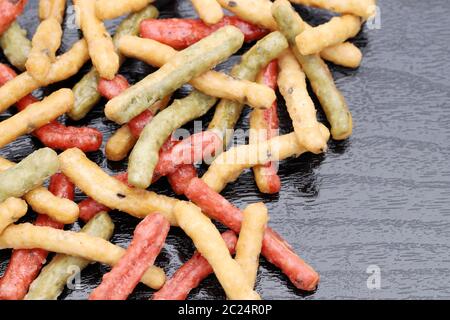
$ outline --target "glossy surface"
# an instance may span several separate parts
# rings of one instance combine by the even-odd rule
[[[330,142],[328,154],[321,156],[308,155],[285,161],[280,165],[282,188],[278,196],[264,196],[258,192],[251,173],[247,171],[237,182],[228,186],[223,195],[241,208],[251,202],[266,201],[271,218],[269,224],[289,241],[296,251],[321,273],[321,284],[315,293],[306,295],[296,290],[281,272],[262,259],[256,289],[266,299],[401,298],[450,298],[450,85],[450,57],[448,53],[450,34],[450,3],[446,0],[427,2],[416,0],[378,0],[381,7],[381,30],[368,30],[366,26],[354,41],[364,52],[363,64],[357,71],[331,66],[338,86],[345,96],[353,115],[355,127],[353,136],[346,142]],[[170,275],[193,255],[194,249],[190,240],[178,229],[173,229],[157,262]],[[125,170],[125,163],[108,162],[103,154],[104,144],[117,126],[103,117],[104,100],[79,124],[88,124],[101,130],[105,136],[102,151],[89,154],[91,158],[112,174]],[[107,268],[95,263],[82,272],[81,290],[64,291],[62,299],[84,299],[100,281]],[[112,242],[127,247],[138,220],[121,213],[112,213],[116,228]],[[18,161],[41,146],[35,138],[23,137],[10,146],[1,150],[0,154],[11,160]],[[210,276],[189,295],[190,299],[210,299],[225,298],[223,292],[214,276]],[[187,0],[159,2],[162,17],[194,17],[194,11]],[[120,70],[133,83],[153,70],[140,62],[128,60]],[[366,283],[368,276],[366,270],[369,265],[378,265],[381,270],[381,290],[368,290]],[[19,21],[32,33],[37,27],[37,14],[34,0],[28,4],[26,13]],[[326,12],[298,7],[304,18],[313,23],[325,21],[329,16]],[[292,130],[287,112],[280,102],[279,110],[282,133]],[[66,28],[62,51],[68,50],[78,32]],[[140,284],[130,298],[135,299],[149,298],[151,291]],[[151,188],[169,196],[173,194],[164,178]],[[1,250],[0,255],[0,270],[4,271],[10,251]],[[248,128],[248,108],[237,127]],[[203,119],[205,128],[212,116],[211,110]],[[228,71],[235,58],[224,65]],[[79,75],[65,84],[73,84]]]

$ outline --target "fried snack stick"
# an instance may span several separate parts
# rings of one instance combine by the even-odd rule
[[[201,20],[208,24],[215,24],[219,22],[224,16],[222,8],[217,2],[216,0],[191,0],[192,3],[195,10],[199,16]]]
[[[134,231],[133,238],[129,246],[126,251],[111,271],[104,275],[101,284],[89,295],[89,300],[125,300],[132,292],[144,274],[148,267],[153,265],[157,256],[161,251],[170,228],[169,222],[161,215],[156,213],[146,217],[139,223]]]
[[[151,300],[185,300],[192,289],[196,288],[205,278],[214,272],[211,266],[205,258],[197,251],[195,251],[194,255],[177,270],[171,278],[166,281],[163,287],[153,294]],[[231,255],[234,255],[237,238],[233,231],[229,230],[221,234],[221,235]]]
[[[255,108],[267,108],[272,104],[276,97],[274,91],[266,86],[249,81],[236,79],[223,73],[215,71],[208,71],[188,82],[197,89],[205,94],[219,98],[223,98],[247,104]],[[153,40],[129,36],[124,36],[119,43],[119,50],[126,56],[136,58],[154,66],[162,66],[176,55],[177,51],[168,46]]]
[[[0,235],[5,228],[11,224],[15,223],[15,222],[26,214],[28,207],[25,201],[14,197],[11,197],[0,203]]]
[[[171,96],[167,96],[155,103],[147,109],[137,116],[130,120],[128,124],[131,133],[134,137],[138,138],[147,124],[153,119],[156,113],[166,108],[171,100]]]
[[[50,191],[43,187],[39,186],[24,194],[24,198],[34,211],[40,213],[44,213],[56,220],[68,221],[72,220],[73,223],[77,219],[79,212],[77,204],[72,201],[54,196]],[[0,172],[13,168],[16,164],[0,157]],[[33,186],[35,177],[29,180],[33,182]],[[32,187],[30,181],[30,186],[27,186],[27,189]]]
[[[345,100],[341,93],[336,86],[327,65],[317,54],[305,56],[300,53],[295,45],[295,37],[303,31],[300,21],[303,21],[287,0],[276,0],[272,7],[272,13],[279,26],[280,29],[289,41],[292,50],[309,80],[313,90],[320,102],[330,124],[332,137],[336,140],[342,140],[348,138],[352,132],[352,117]]]
[[[340,13],[347,14],[351,14],[359,16],[365,19],[372,17],[375,13],[376,5],[376,0],[290,0],[291,2],[304,5],[325,9]]]
[[[0,35],[9,28],[9,27],[23,11],[26,4],[28,0],[0,0]]]
[[[18,22],[14,22],[0,37],[0,46],[3,51],[3,53],[11,64],[15,67],[21,71],[25,71],[25,64],[31,49],[31,41],[27,37],[27,31],[20,26]]]
[[[111,161],[120,161],[126,158],[129,153],[134,146],[138,139],[132,134],[130,129],[127,124],[121,126],[109,139],[106,144],[105,149],[105,154],[107,159]]]
[[[286,50],[278,59],[278,63],[280,70],[278,81],[278,87],[285,100],[287,109],[292,120],[294,131],[300,144],[304,146],[306,150],[318,154],[324,152],[327,148],[327,141],[322,134],[320,124],[317,120],[316,111],[314,104],[307,91],[306,78],[300,66],[295,57],[290,50]]]
[[[89,53],[93,64],[101,77],[108,79],[114,78],[119,68],[119,57],[115,51],[112,39],[101,20],[99,20],[95,14],[95,1],[89,0],[74,0],[74,3],[77,7],[78,5],[81,29],[88,45]]]
[[[15,140],[22,135],[33,132],[34,130],[47,124],[66,112],[72,108],[74,101],[74,97],[72,91],[69,89],[60,89],[44,99],[40,102],[35,103],[31,105],[24,110],[9,118],[1,122],[0,123],[0,148]]]
[[[12,80],[8,82],[0,88],[0,112],[2,112],[21,99],[42,86],[46,86],[50,84],[64,80],[77,73],[82,66],[89,58],[86,42],[83,40],[78,40],[69,51],[58,57],[56,61],[52,66],[46,79],[46,83],[40,83],[26,72],[22,73]]]
[[[255,203],[246,207],[242,213],[243,217],[238,241],[236,247],[236,255],[235,259],[242,268],[250,286],[254,288],[258,269],[259,260],[264,234],[268,220],[268,214],[266,206],[262,203]]]
[[[218,0],[219,3],[226,9],[232,12],[242,19],[249,22],[271,30],[277,30],[278,26],[271,13],[272,2],[268,0],[235,0],[231,1],[225,0]],[[323,58],[336,64],[352,68],[358,67],[361,63],[362,55],[361,51],[353,44],[347,42],[345,43],[336,45],[325,49],[320,53]],[[297,21],[302,24],[302,29],[307,29],[312,28],[310,25],[302,21]]]
[[[198,176],[196,168],[192,165],[180,165],[175,172],[166,177],[173,190],[177,195],[183,195],[189,184],[192,179]]]
[[[189,202],[180,201],[175,207],[174,211],[178,222],[180,226],[193,241],[195,246],[202,256],[206,259],[213,269],[216,276],[223,288],[228,298],[232,300],[260,300],[259,295],[249,286],[244,273],[237,262],[231,256],[225,242],[222,238],[219,232],[210,219],[203,215],[199,207]]]
[[[24,223],[17,225],[12,225],[5,229],[0,236],[0,248],[27,249],[39,248],[52,252],[75,256],[113,266],[118,262],[125,253],[125,249],[115,245],[101,238],[91,236],[85,233],[80,233],[69,231],[59,230],[48,227],[35,226],[29,223]],[[164,272],[159,267],[150,266],[140,281],[152,288],[158,289],[163,285],[165,278]]]
[[[319,276],[316,271],[298,256],[293,250],[288,243],[284,240],[275,232],[271,228],[267,227],[264,234],[262,250],[262,255],[271,263],[280,268],[283,273],[287,275],[292,283],[298,288],[302,290],[311,291],[315,290],[319,281]],[[186,197],[200,207],[203,212],[211,218],[218,221],[238,234],[240,232],[243,216],[241,211],[230,203],[218,193],[214,191],[200,179],[194,177],[191,181],[185,193]]]
[[[326,48],[344,42],[348,39],[356,36],[359,32],[361,28],[361,18],[351,15],[344,15],[339,17],[334,17],[328,22],[313,28],[307,29],[296,37],[295,41],[299,50],[302,55],[307,55],[319,53]]]
[[[277,135],[278,125],[277,103],[276,100],[270,108],[265,110],[252,110],[250,117],[250,132],[249,141],[251,145],[259,142],[267,140]],[[269,162],[263,165],[253,167],[254,174],[256,183],[260,192],[270,194],[279,192],[281,185],[280,178],[277,174],[276,164],[273,162]],[[260,73],[257,78],[257,82],[265,84],[275,90],[277,86],[278,66],[276,60],[272,60]]]
[[[142,112],[150,105],[171,93],[189,81],[210,69],[227,58],[238,50],[243,45],[243,34],[236,28],[231,26],[227,26],[220,29],[193,45],[179,52],[159,69],[108,102],[105,108],[105,114],[107,118],[121,124],[125,123]]]
[[[78,257],[61,254],[57,254],[42,270],[37,277],[31,284],[28,292],[24,298],[24,300],[56,300],[65,287],[69,278],[73,276],[72,270],[82,270],[88,266],[91,261]],[[106,212],[101,212],[91,219],[80,231],[89,235],[109,240],[113,234],[114,224],[109,216]]]
[[[137,189],[133,189],[121,182],[108,175],[99,167],[87,158],[83,152],[75,148],[69,149],[60,154],[59,157],[62,172],[78,187],[86,194],[98,202],[103,204],[112,209],[116,209],[122,211],[139,218],[142,218],[153,212],[158,212],[166,217],[172,225],[176,225],[176,221],[173,215],[173,208],[177,200],[172,198],[160,195],[149,191]]]
[[[95,14],[100,20],[104,20],[113,19],[129,13],[138,11],[143,9],[150,3],[154,2],[154,0],[126,0],[128,1],[120,0],[95,0]]]
[[[42,267],[45,263],[48,255],[48,251],[40,249],[21,249],[13,251],[11,258],[6,271],[3,277],[0,281],[0,299],[17,300],[23,299],[28,290],[29,286],[39,273]],[[50,180],[49,190],[53,193],[54,196],[70,200],[74,200],[74,185],[62,174],[54,174]],[[62,229],[64,225],[51,219],[46,215],[39,214],[34,225],[51,227],[57,229]]]
[[[40,0],[39,3],[39,17],[42,21],[43,20],[51,18],[51,17],[55,19],[61,24],[63,20],[66,2],[66,0]]]
[[[178,18],[158,19],[148,19],[143,21],[140,25],[140,33],[141,37],[151,39],[170,46],[178,51],[186,48],[202,39],[218,29],[226,25],[232,25],[240,29],[244,36],[244,41],[247,42],[258,40],[267,34],[268,30],[249,23],[240,19],[235,16],[226,16],[217,23],[213,25],[208,25],[198,19],[182,19]]]

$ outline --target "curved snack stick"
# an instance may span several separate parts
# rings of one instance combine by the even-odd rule
[[[97,85],[100,78],[95,68],[91,68],[73,88],[75,99],[75,103],[74,107],[68,115],[74,120],[80,120],[99,102],[101,97],[97,89]],[[113,38],[113,42],[116,48],[119,40],[123,35],[137,35],[139,32],[139,25],[141,21],[150,18],[156,18],[159,14],[157,9],[152,6],[148,6],[148,7],[136,13],[132,14],[123,20],[119,25]],[[123,58],[119,53],[119,63],[123,62]]]
[[[345,15],[338,17],[334,17],[328,22],[313,28],[308,28],[294,39],[299,50],[302,55],[307,55],[319,53],[326,48],[346,41],[347,39],[355,37],[359,32],[361,28],[361,18],[351,15]]]
[[[277,103],[276,100],[270,108],[265,110],[252,110],[250,117],[250,131],[249,140],[250,144],[260,143],[258,141],[265,141],[277,135],[279,125],[278,124]],[[273,194],[279,192],[281,185],[280,177],[277,174],[276,164],[273,162],[269,162],[263,165],[253,167],[254,174],[256,183],[261,193]],[[276,60],[272,60],[260,73],[257,78],[257,82],[265,84],[275,90],[277,86],[278,66]]]
[[[297,255],[286,241],[285,241],[277,234],[271,228],[267,227],[263,239],[262,255],[270,262],[282,270],[282,272],[287,275],[293,284],[298,288],[302,290],[311,291],[315,290],[319,281],[319,276],[316,271]],[[185,193],[186,197],[192,201],[201,208],[201,210],[211,218],[218,221],[228,227],[236,233],[240,232],[243,216],[241,211],[229,202],[218,193],[209,188],[201,179],[193,178]]]
[[[170,135],[177,129],[188,122],[197,118],[205,114],[215,103],[216,99],[195,90],[185,98],[179,100],[175,100],[171,105],[156,115],[154,119],[148,124],[142,132],[140,137],[129,157],[128,178],[131,185],[145,189],[150,185],[154,174],[154,170],[159,160],[159,151],[161,147]]]
[[[93,64],[101,77],[108,79],[114,78],[119,68],[119,57],[116,53],[112,39],[101,20],[95,15],[95,1],[89,0],[74,0],[74,4],[78,6],[80,18],[81,29],[88,45],[89,53]]]
[[[310,81],[312,88],[320,102],[331,125],[331,134],[335,140],[342,140],[348,138],[352,132],[352,117],[345,100],[335,84],[330,71],[324,61],[317,54],[305,56],[300,53],[295,45],[295,37],[303,31],[300,21],[303,21],[287,0],[277,0],[272,7],[272,12],[279,25],[279,27],[290,43],[292,51],[299,62],[304,72]]]
[[[268,214],[266,206],[262,203],[256,203],[247,206],[242,212],[243,218],[238,241],[236,247],[236,254],[235,259],[242,268],[250,286],[254,288],[258,269],[259,260],[264,234],[268,220]]]
[[[178,200],[157,194],[149,191],[137,189],[133,189],[121,182],[108,175],[99,167],[87,158],[83,152],[78,149],[68,149],[59,155],[62,172],[78,187],[87,195],[110,208],[122,211],[139,218],[142,218],[153,212],[159,212],[167,218],[172,225],[176,225],[176,221],[173,215],[173,207]]]
[[[0,123],[0,147],[2,147],[13,141],[24,134],[30,133],[36,129],[42,127],[66,112],[72,108],[74,101],[74,97],[72,91],[69,89],[60,89],[44,99],[40,102],[35,103],[31,105],[24,110],[5,120]]]
[[[27,2],[27,0],[0,0],[0,35],[9,28],[9,27],[21,13],[22,13]]]
[[[66,2],[66,0],[40,0],[39,3],[39,18],[42,20],[53,18],[57,20],[59,24],[61,24],[63,20]]]
[[[362,58],[363,58],[361,50],[353,44],[349,42],[346,42],[341,44],[330,47],[325,49],[320,52],[320,56],[324,59],[335,64],[350,68],[358,68],[361,64]]]
[[[137,139],[132,133],[128,125],[126,124],[119,128],[109,139],[106,144],[105,150],[106,158],[111,161],[120,161],[127,157],[127,156],[137,141]]]
[[[27,31],[20,26],[18,22],[14,22],[0,37],[0,46],[4,54],[10,63],[20,71],[24,71],[26,61],[31,50],[31,41],[27,37]]]
[[[33,78],[32,76],[25,72],[8,82],[0,88],[0,112],[2,112],[21,99],[42,86],[46,86],[50,84],[64,80],[77,73],[82,66],[89,58],[86,42],[81,40],[76,42],[70,50],[58,57],[55,63],[51,67],[45,83],[40,83]]]
[[[215,24],[219,22],[224,16],[222,8],[216,0],[191,0],[193,6],[195,10],[199,16],[201,20],[208,24]]]
[[[104,275],[101,284],[89,295],[89,300],[125,300],[130,295],[149,266],[153,265],[165,242],[165,240],[170,228],[169,222],[161,215],[156,213],[146,217],[139,223],[134,231],[133,238],[125,253],[111,271]]]
[[[95,6],[95,14],[100,20],[104,20],[113,19],[129,13],[138,11],[145,8],[150,3],[154,2],[154,0],[126,0],[128,1],[120,0],[97,0]]]
[[[41,185],[44,181],[46,179],[58,171],[59,167],[59,163],[57,155],[52,149],[47,148],[43,148],[34,152],[12,167],[0,173],[0,203],[10,197],[20,197],[29,191]]]
[[[197,251],[195,251],[194,255],[177,270],[171,278],[167,280],[162,288],[153,294],[151,300],[185,300],[192,289],[196,288],[206,277],[213,273],[213,269],[206,259]],[[237,237],[233,231],[229,230],[221,234],[221,235],[232,256],[235,251],[235,246],[237,241]]]
[[[353,14],[367,19],[375,14],[375,10],[376,0],[290,0],[291,2],[304,5],[316,7],[329,10],[340,13],[347,14]]]
[[[42,270],[37,277],[31,284],[28,292],[24,298],[24,300],[56,300],[63,290],[68,282],[69,278],[73,277],[72,270],[82,270],[90,264],[90,261],[79,257],[70,256],[62,254],[56,254],[53,258]],[[105,211],[94,216],[80,231],[89,235],[107,240],[111,238],[114,228],[114,224],[109,216]]]
[[[227,58],[238,50],[243,45],[243,34],[236,28],[231,26],[227,26],[220,29],[193,45],[179,52],[159,69],[128,89],[120,95],[112,99],[106,104],[105,111],[107,118],[121,124],[127,122],[142,112],[150,105],[168,95],[192,79],[210,69]]]
[[[239,80],[220,72],[210,70],[191,80],[189,83],[204,94],[220,98],[224,98],[243,103],[255,108],[268,108],[276,98],[274,91],[264,85],[245,80]],[[121,39],[119,48],[125,56],[136,58],[154,66],[161,66],[168,62],[177,52],[177,51],[165,45],[153,40],[130,36],[126,36]]]
[[[196,168],[192,165],[186,164],[187,165],[182,165],[178,167],[176,171],[171,174],[167,176],[168,181],[172,188],[174,192],[178,195],[184,194],[191,180],[192,179],[198,176]]]
[[[26,214],[28,207],[25,201],[14,197],[11,197],[0,203],[0,235],[4,229],[15,222]]]
[[[278,56],[282,51],[288,47],[288,43],[284,37],[280,32],[272,32],[260,40],[249,50],[241,57],[241,62],[233,67],[230,73],[232,77],[245,80],[254,81],[260,70]],[[207,128],[214,131],[224,138],[224,146],[227,146],[233,133],[232,131],[240,116],[244,106],[244,104],[224,99],[217,105],[213,118]]]
[[[232,258],[226,245],[219,232],[210,219],[203,215],[199,207],[191,203],[180,201],[175,207],[174,211],[178,222],[180,226],[193,241],[196,248],[212,267],[216,276],[223,288],[228,298],[232,300],[260,300],[259,295],[249,286],[244,273],[237,262]]]
[[[324,152],[327,148],[327,141],[321,133],[321,129],[320,124],[317,120],[316,111],[314,104],[307,91],[306,78],[298,62],[290,50],[286,50],[278,59],[278,63],[280,70],[278,81],[278,87],[285,100],[287,109],[292,120],[294,131],[300,144],[304,146],[307,150],[316,154]]]
[[[156,19],[148,19],[141,22],[140,29],[140,33],[141,37],[151,39],[167,45],[177,50],[182,50],[197,42],[221,27],[228,25],[232,25],[240,29],[244,36],[244,41],[247,42],[258,40],[267,34],[268,30],[249,23],[240,19],[235,16],[225,16],[219,23],[212,25],[208,25],[198,19],[182,19],[178,18]]]
[[[55,228],[37,226],[27,223],[9,226],[0,236],[0,248],[29,249],[40,248],[52,252],[81,257],[88,260],[107,264],[113,266],[118,262],[125,253],[125,249],[115,245],[101,238],[88,235],[89,234],[53,229]],[[150,266],[140,281],[150,287],[158,289],[163,285],[165,279],[164,272],[159,267]]]

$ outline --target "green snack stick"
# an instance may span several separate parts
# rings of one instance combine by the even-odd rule
[[[352,117],[345,100],[341,93],[337,88],[328,67],[318,54],[309,55],[305,56],[300,53],[296,45],[295,40],[296,36],[303,31],[302,26],[305,24],[300,22],[301,18],[287,0],[276,0],[272,6],[272,13],[278,25],[280,30],[287,38],[293,52],[310,82],[312,88],[320,102],[328,120],[331,126],[331,134],[335,140],[342,140],[348,138],[352,132]]]
[[[162,145],[172,133],[183,125],[203,115],[216,103],[217,99],[206,95],[195,90],[183,99],[176,100],[168,107],[156,115],[151,122],[146,125],[129,158],[128,179],[129,183],[137,187],[146,188],[150,185],[153,175],[154,169],[159,159],[159,151]]]
[[[32,283],[27,294],[24,299],[27,300],[56,300],[64,289],[69,279],[74,276],[73,272],[79,272],[89,265],[90,261],[79,257],[70,256],[62,254],[57,254],[48,265],[44,267],[37,278]],[[107,240],[111,238],[114,228],[114,224],[109,216],[106,212],[100,212],[83,227],[80,232]]]
[[[107,118],[120,124],[126,123],[145,110],[151,105],[166,96],[170,94],[192,79],[200,75],[226,59],[234,53],[242,46],[244,39],[244,35],[240,30],[233,26],[226,26],[221,28],[194,44],[178,53],[159,69],[108,102],[105,108],[105,114]]]
[[[73,120],[79,120],[85,117],[86,114],[100,101],[101,97],[97,90],[97,86],[99,79],[99,75],[95,68],[92,68],[88,73],[84,75],[82,79],[72,88],[75,96],[75,101],[74,106],[68,114]],[[140,23],[144,20],[157,17],[159,13],[157,9],[153,6],[148,6],[148,7],[138,12],[131,14],[120,23],[113,38],[113,43],[117,49],[119,39],[124,35],[138,35],[139,31]],[[119,54],[120,63],[123,63],[124,59],[123,55]]]
[[[1,35],[0,40],[0,46],[3,50],[4,54],[12,65],[21,71],[25,71],[25,64],[31,49],[31,41],[27,37],[27,31],[20,26],[16,21]]]
[[[247,52],[243,55],[239,64],[235,65],[231,71],[231,76],[244,80],[254,81],[261,69],[267,65],[271,61],[279,56],[288,46],[287,40],[280,32],[276,31],[269,34],[259,41]],[[243,110],[244,104],[224,99],[222,99],[216,108],[214,116],[208,128],[209,130],[213,130],[223,138],[224,146],[227,146],[232,135],[232,130],[235,126]]]
[[[0,173],[0,203],[10,197],[20,197],[29,191],[37,187],[41,186],[45,179],[56,173],[59,169],[59,161],[56,152],[49,148],[42,148],[34,152],[12,167]]]

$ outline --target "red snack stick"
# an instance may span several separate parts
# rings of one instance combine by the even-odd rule
[[[148,216],[141,221],[135,229],[133,239],[125,253],[119,261],[110,272],[104,275],[102,282],[90,295],[89,300],[125,300],[132,292],[149,266],[153,265],[154,261],[164,245],[166,237],[170,228],[169,222],[161,215],[156,213]]]
[[[197,42],[222,27],[228,25],[232,25],[238,28],[244,33],[246,43],[263,38],[269,31],[239,19],[235,16],[225,16],[219,23],[212,25],[208,25],[198,19],[181,19],[177,18],[163,19],[148,19],[141,22],[140,29],[140,33],[141,37],[152,39],[170,46],[178,50],[183,49]]]
[[[137,138],[139,137],[142,131],[146,125],[148,123],[153,119],[154,115],[152,111],[148,109],[146,109],[140,114],[135,117],[129,121],[128,125],[130,129],[132,135]]]
[[[9,28],[9,27],[23,11],[26,4],[28,0],[0,0],[0,35]]]
[[[9,264],[4,275],[0,280],[0,300],[22,300],[28,291],[30,285],[37,276],[45,263],[48,253],[46,250],[38,249],[22,249],[18,250],[13,250]],[[74,196],[74,186],[65,175],[59,173],[52,176],[50,181],[49,190],[56,196],[73,200]],[[41,226],[46,226],[58,229],[62,229],[64,225],[51,219],[46,215],[38,215],[34,225]]]
[[[197,177],[197,172],[196,168],[192,165],[187,164],[185,165],[181,165],[172,173],[167,176],[168,181],[172,188],[174,192],[178,195],[184,194],[190,182],[193,178]]]
[[[118,74],[111,80],[109,80],[102,78],[99,80],[97,89],[100,94],[104,97],[109,100],[115,97],[130,87],[129,83],[125,77],[119,74]]]
[[[282,270],[297,288],[306,291],[312,291],[316,288],[320,278],[316,271],[298,256],[293,250],[290,245],[277,234],[271,228],[267,227],[263,238],[262,253],[266,258],[270,262]],[[204,213],[211,218],[220,222],[239,234],[243,217],[242,212],[218,193],[209,188],[200,178],[193,178],[185,192],[186,197],[200,207]]]
[[[205,258],[197,251],[196,251],[190,260],[183,264],[174,274],[170,279],[166,281],[163,287],[153,295],[152,300],[185,300],[192,289],[196,288],[206,277],[213,273],[213,269]],[[229,230],[221,234],[232,256],[235,252],[235,247],[237,242],[237,238],[234,232]]]

